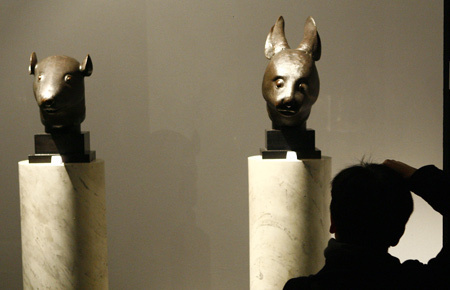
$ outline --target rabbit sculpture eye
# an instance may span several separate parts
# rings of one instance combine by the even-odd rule
[[[270,61],[265,71],[262,86],[263,97],[267,103],[267,110],[274,129],[279,129],[283,127],[297,127],[306,130],[306,122],[310,114],[311,108],[318,98],[320,85],[318,73],[314,62],[319,60],[321,55],[321,44],[320,39],[314,19],[310,17],[306,20],[303,39],[300,44],[296,49],[290,49],[285,37],[284,28],[284,18],[280,16],[268,35],[265,46],[265,55]]]
[[[38,63],[36,55],[33,51],[30,58],[29,74],[35,75],[33,86],[34,94],[38,105],[40,109],[40,115],[41,121],[45,127],[45,133],[60,132],[80,132],[80,124],[85,120],[85,104],[84,77],[91,76],[93,68],[90,56],[88,54],[81,64],[76,60],[70,57],[64,56],[51,56],[44,59]]]

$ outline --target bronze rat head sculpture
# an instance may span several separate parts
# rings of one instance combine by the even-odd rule
[[[34,94],[38,105],[40,109],[40,117],[47,133],[60,132],[80,131],[80,124],[85,120],[85,102],[84,77],[90,76],[93,69],[92,62],[88,54],[81,64],[76,60],[70,57],[64,56],[51,56],[44,59],[38,63],[36,55],[33,51],[30,58],[29,73],[35,75],[33,86]]]
[[[310,114],[311,108],[318,98],[320,85],[318,73],[314,62],[319,60],[321,55],[321,42],[314,19],[311,17],[307,18],[304,28],[304,36],[299,46],[295,49],[290,49],[285,37],[284,28],[284,21],[283,17],[279,17],[267,37],[265,47],[265,55],[270,61],[265,71],[262,86],[262,92],[267,104],[268,113],[273,125],[273,129],[279,129],[283,127],[297,127],[306,130],[306,122]]]

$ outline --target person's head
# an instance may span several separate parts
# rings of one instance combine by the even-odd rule
[[[405,180],[395,171],[381,164],[364,163],[344,169],[333,178],[331,191],[332,197],[330,208],[332,223],[330,231],[336,234],[336,238],[343,242],[362,245],[385,248],[396,245],[404,232],[405,226],[413,210],[413,200]]]

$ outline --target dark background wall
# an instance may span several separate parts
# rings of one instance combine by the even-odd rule
[[[279,15],[285,16],[287,40],[294,48],[301,41],[304,20],[311,14],[316,20],[323,45],[322,58],[317,64],[321,80],[321,92],[307,126],[316,130],[316,143],[325,155],[333,157],[333,173],[364,158],[377,162],[393,158],[418,166],[432,163],[442,166],[442,65],[443,1],[370,1],[366,0],[240,1],[106,1],[5,1],[0,1],[0,110],[1,124],[0,161],[0,289],[21,289],[20,215],[17,164],[33,151],[33,134],[43,132],[32,91],[32,76],[28,75],[29,55],[35,50],[39,60],[54,54],[69,55],[81,61],[88,52],[92,56],[94,68],[92,76],[86,79],[87,117],[81,129],[91,131],[91,146],[106,163],[110,289],[248,289],[248,206],[247,157],[258,153],[264,142],[264,130],[270,126],[261,92],[262,76],[267,62],[263,53],[265,37]],[[415,211],[401,244],[392,251],[402,259],[415,258],[425,262],[437,252],[441,243],[441,219],[418,198]]]

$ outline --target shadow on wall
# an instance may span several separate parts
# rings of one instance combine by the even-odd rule
[[[210,265],[210,239],[196,224],[195,206],[197,201],[197,171],[196,156],[199,150],[199,139],[197,135],[189,139],[179,133],[167,130],[160,130],[152,133],[145,137],[146,148],[141,149],[145,159],[139,161],[142,166],[137,179],[141,181],[142,195],[139,201],[134,203],[137,223],[134,234],[139,242],[132,251],[138,261],[132,261],[142,274],[140,285],[145,285],[150,288],[171,286],[171,289],[210,289],[211,284]]]

